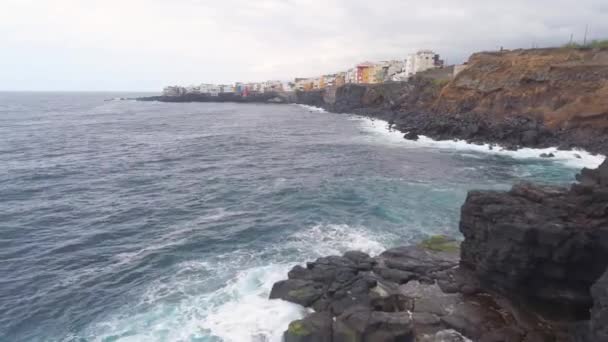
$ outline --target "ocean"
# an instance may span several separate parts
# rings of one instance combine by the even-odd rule
[[[469,189],[506,189],[520,180],[567,186],[582,167],[596,167],[604,158],[581,152],[556,152],[556,158],[539,158],[543,150],[504,151],[457,141],[434,141],[424,137],[416,142],[403,140],[401,133],[388,130],[385,122],[347,114],[332,114],[316,108],[293,105],[206,103],[167,103],[105,100],[134,94],[86,93],[0,93],[0,341],[279,341],[289,322],[306,314],[300,306],[266,298],[273,283],[284,278],[290,267],[314,258],[355,249],[377,254],[389,247],[414,243],[438,233],[458,238],[459,210]]]

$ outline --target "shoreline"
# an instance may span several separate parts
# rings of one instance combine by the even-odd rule
[[[269,299],[280,299],[314,310],[307,315],[288,324],[283,336],[286,342],[324,341],[329,342],[361,341],[452,342],[486,341],[531,342],[599,342],[608,337],[608,237],[604,219],[589,223],[598,215],[588,208],[607,205],[608,198],[599,195],[608,191],[608,162],[604,162],[597,170],[584,169],[577,177],[580,182],[569,187],[536,186],[529,183],[518,183],[509,191],[470,191],[461,211],[460,231],[465,238],[462,242],[443,236],[434,236],[416,245],[391,248],[374,257],[360,251],[349,251],[343,254],[324,257],[291,268],[286,279],[274,283]],[[524,216],[528,223],[520,222]]]
[[[294,104],[310,111],[315,112],[337,114],[344,114],[352,116],[360,120],[368,120],[370,130],[389,136],[396,143],[405,143],[412,146],[456,150],[462,150],[487,154],[507,156],[517,159],[528,159],[545,160],[559,162],[567,166],[578,169],[587,168],[596,168],[606,159],[606,155],[599,153],[593,153],[581,148],[565,149],[561,149],[557,146],[545,147],[522,147],[515,149],[508,148],[497,143],[478,143],[472,142],[462,139],[453,139],[437,140],[421,134],[416,140],[404,138],[407,133],[392,127],[388,121],[380,118],[360,114],[342,113],[337,113],[328,111],[324,108],[301,104]]]

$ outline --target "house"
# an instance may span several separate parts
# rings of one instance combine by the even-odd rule
[[[388,68],[388,62],[381,62],[376,64],[371,68],[370,73],[371,77],[370,78],[369,83],[374,84],[379,83],[383,83],[385,80]]]
[[[335,84],[337,87],[344,86],[342,85],[346,84],[346,72],[340,72],[336,74],[335,80]]]
[[[356,67],[356,83],[363,84],[372,83],[374,70],[374,64],[370,62],[365,62],[358,64]]]
[[[421,50],[417,52],[408,56],[405,66],[405,73],[406,77],[410,77],[416,74],[416,73],[435,68],[439,68],[443,67],[443,60],[439,59],[439,55],[430,50]]]
[[[220,85],[219,88],[221,93],[234,93],[235,91],[233,86],[231,85]]]
[[[355,68],[350,68],[352,69],[348,69],[345,74],[345,83],[357,83],[357,69]]]
[[[296,78],[294,81],[295,85],[295,89],[301,91],[307,91],[312,90],[313,86],[313,82],[311,79],[307,78]]]
[[[222,90],[220,86],[218,85],[209,85],[208,90],[208,94],[212,96],[218,96],[221,91],[222,93]]]
[[[181,96],[187,93],[187,89],[179,86],[168,86],[163,89],[162,95],[165,96]]]
[[[198,94],[200,93],[200,89],[199,86],[192,85],[188,87],[186,87],[186,93],[191,94]]]
[[[202,84],[200,85],[199,86],[199,92],[202,94],[210,94],[214,86],[213,84]]]
[[[276,80],[269,80],[271,81],[266,81],[264,85],[265,91],[269,92],[271,91],[275,92],[284,90],[283,89],[283,82]]]
[[[323,75],[324,86],[325,87],[323,88],[332,87],[336,85],[337,74],[330,74],[326,75]]]
[[[321,89],[322,89],[323,82],[322,77],[315,77],[317,78],[313,78],[313,85],[312,89],[316,90]]]

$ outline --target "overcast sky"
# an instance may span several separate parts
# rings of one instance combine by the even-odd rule
[[[419,1],[397,0],[95,0],[0,0],[0,90],[127,90],[158,91],[167,84],[223,83],[312,76],[344,70],[356,63],[367,60],[402,59],[408,54],[422,48],[435,50],[451,63],[461,62],[475,51],[497,49],[565,44],[573,33],[575,40],[582,41],[586,24],[589,24],[589,38],[608,38],[608,0],[464,0],[429,0]]]

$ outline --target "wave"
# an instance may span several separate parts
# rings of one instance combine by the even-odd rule
[[[131,341],[195,341],[254,342],[280,342],[284,331],[290,322],[305,316],[309,310],[298,305],[280,300],[267,300],[272,285],[285,277],[290,268],[303,261],[356,249],[375,255],[385,250],[394,237],[387,233],[378,234],[364,227],[354,227],[344,224],[323,224],[307,227],[288,236],[281,243],[269,244],[259,250],[243,249],[228,253],[216,255],[205,260],[191,260],[177,264],[177,270],[167,277],[152,283],[138,299],[101,321],[94,323],[85,330],[82,337],[87,340],[101,341],[117,339]]]
[[[426,136],[420,135],[417,141],[403,139],[403,133],[389,128],[388,122],[378,119],[373,119],[357,116],[350,119],[360,121],[363,130],[372,134],[373,139],[379,139],[383,142],[411,148],[428,148],[465,151],[506,156],[516,159],[526,159],[547,160],[555,162],[571,168],[597,168],[604,160],[606,156],[598,154],[593,154],[583,150],[560,150],[556,147],[544,148],[523,148],[516,150],[509,150],[499,145],[481,144],[472,144],[462,140],[435,140]],[[554,154],[553,158],[543,158],[540,154]]]
[[[324,109],[320,107],[317,107],[308,105],[300,104],[296,104],[296,105],[305,109],[312,112],[326,113],[328,112]]]

